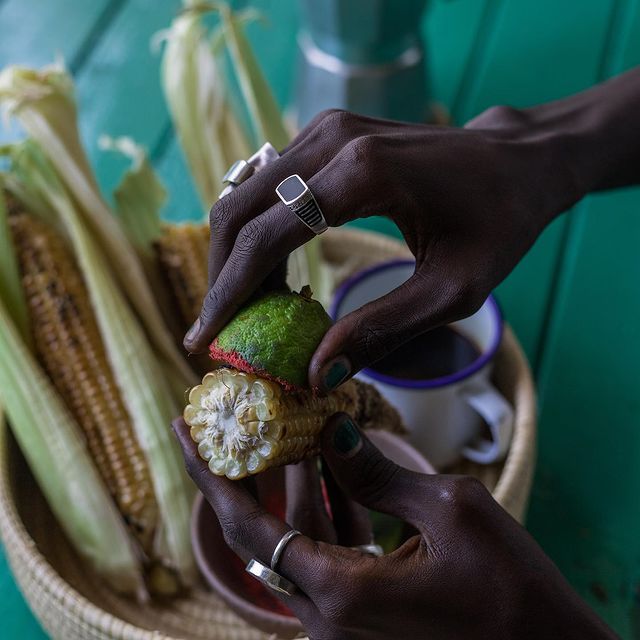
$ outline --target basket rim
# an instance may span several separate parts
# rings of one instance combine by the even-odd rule
[[[22,562],[26,571],[37,577],[37,581],[44,585],[50,597],[68,607],[73,602],[74,614],[78,619],[94,628],[104,629],[117,627],[120,631],[118,637],[143,638],[147,640],[176,640],[175,636],[169,636],[161,632],[140,627],[100,607],[66,582],[37,547],[20,516],[11,489],[8,459],[9,449],[9,426],[0,413],[0,539],[5,547],[8,563],[15,575],[15,562]],[[516,429],[501,473],[493,492],[494,497],[501,503],[500,496],[506,496],[511,486],[523,472],[518,465],[519,449],[535,447],[535,419],[528,429]],[[350,242],[366,243],[373,251],[376,247],[384,251],[394,251],[398,257],[411,256],[409,249],[402,242],[381,233],[352,229],[330,229],[327,234],[328,239]],[[523,387],[519,394],[519,400],[530,396],[528,402],[535,405],[535,395],[533,382],[527,361],[518,342],[509,326],[506,323],[501,348],[509,350],[522,377]],[[23,592],[24,598],[32,609],[31,597]],[[535,417],[535,407],[526,406],[526,410],[532,411]],[[14,574],[14,580],[22,592],[22,588]]]
[[[150,640],[176,640],[167,636],[141,628],[99,607],[64,580],[38,548],[28,531],[18,512],[16,504],[12,497],[7,460],[9,452],[9,436],[10,428],[3,416],[0,421],[0,538],[7,552],[7,560],[13,572],[13,561],[12,554],[17,554],[24,560],[27,570],[32,574],[39,574],[41,582],[45,582],[49,585],[47,589],[52,597],[60,602],[73,602],[76,606],[76,610],[82,612],[81,618],[89,623],[99,618],[110,624],[118,624],[124,633],[138,634],[142,631],[148,633]],[[30,604],[28,596],[23,593],[26,601]],[[15,584],[22,590],[12,574]]]

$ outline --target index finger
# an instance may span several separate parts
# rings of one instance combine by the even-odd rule
[[[321,112],[309,123],[281,153],[280,157],[269,163],[230,193],[217,201],[211,208],[209,216],[210,228],[210,238],[208,271],[209,287],[213,286],[232,250],[237,234],[245,224],[265,211],[278,202],[274,187],[291,174],[299,174],[306,180],[313,176],[338,150],[343,145],[338,135],[327,135],[327,129],[332,129],[332,115],[336,114],[336,110]]]
[[[254,292],[276,265],[294,250],[314,238],[315,234],[303,221],[282,202],[278,202],[265,212],[251,219],[236,235],[233,248],[213,285],[205,296],[199,317],[191,331],[185,336],[184,345],[192,354],[204,351],[217,334]],[[361,179],[356,158],[362,152],[361,141],[356,144],[349,144],[322,169],[308,181],[308,187],[316,199],[329,226],[339,226],[352,218],[382,213],[363,199],[355,201],[354,185]]]
[[[254,557],[269,568],[274,549],[284,534],[291,530],[290,526],[264,510],[239,482],[214,475],[198,454],[196,445],[189,435],[189,427],[181,417],[171,423],[182,450],[187,471],[216,513],[226,542],[245,561]],[[297,535],[288,543],[278,563],[277,572],[291,581],[312,599],[323,592],[324,575],[334,576],[332,546],[316,542],[303,535]]]
[[[285,208],[285,204],[279,203],[247,224],[236,238],[233,250],[214,284],[205,295],[199,317],[193,327],[184,338],[184,346],[192,353],[204,352],[221,329],[264,283],[268,275],[272,273],[274,268],[294,250],[313,237],[314,233]]]

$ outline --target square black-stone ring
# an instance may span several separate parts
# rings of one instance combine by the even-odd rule
[[[308,186],[299,175],[295,174],[288,177],[279,184],[275,190],[278,196],[285,205],[308,227],[317,235],[322,233],[327,230],[328,225],[320,208],[316,200]]]

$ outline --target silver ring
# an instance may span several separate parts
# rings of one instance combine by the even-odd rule
[[[261,563],[257,560],[251,559],[246,567],[246,571],[272,590],[288,595],[293,595],[297,589],[293,583]]]
[[[263,168],[268,164],[280,158],[280,154],[270,142],[265,142],[248,160],[249,164],[255,167],[256,171],[257,171]]]
[[[327,230],[328,226],[323,214],[315,198],[307,185],[299,175],[295,174],[288,177],[279,184],[276,188],[277,195],[288,208],[308,227],[317,235],[322,233]]]
[[[359,545],[351,547],[351,549],[357,550],[365,554],[370,555],[376,557],[380,557],[384,555],[384,550],[380,545],[371,543],[373,544],[367,544]]]
[[[239,160],[233,163],[223,177],[222,182],[226,185],[220,194],[219,199],[223,197],[232,191],[239,185],[245,181],[255,173],[267,165],[280,157],[278,152],[268,141],[247,160]]]
[[[238,160],[232,164],[223,177],[222,182],[236,186],[240,184],[253,175],[256,169],[245,160]]]
[[[273,553],[271,561],[271,570],[276,571],[278,562],[288,543],[296,536],[302,534],[298,531],[293,529],[283,535],[276,546]]]

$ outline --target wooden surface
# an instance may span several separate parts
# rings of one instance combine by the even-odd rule
[[[636,503],[640,488],[640,396],[637,391],[640,368],[640,263],[637,257],[640,234],[640,191],[627,190],[588,199],[550,227],[518,268],[498,290],[500,301],[534,365],[540,391],[540,460],[529,517],[529,528],[576,588],[624,638],[640,638],[640,511]],[[568,95],[640,62],[640,0],[590,0],[562,2],[555,0],[433,0],[424,25],[429,51],[428,64],[434,97],[448,106],[459,124],[496,102],[522,106]],[[168,24],[179,5],[179,0],[0,0],[0,63],[42,64],[62,54],[77,78],[83,133],[102,186],[109,191],[117,181],[124,164],[113,154],[99,153],[95,142],[100,133],[131,135],[146,145],[171,193],[166,219],[179,220],[202,215],[182,157],[174,140],[159,86],[159,56],[150,50],[151,35]],[[254,3],[267,14],[269,25],[250,25],[249,33],[281,104],[286,105],[294,76],[296,15],[294,2],[261,0]],[[12,583],[7,567],[0,564],[0,615],[3,637],[29,640],[44,637]],[[391,230],[383,221],[367,221],[368,226]],[[15,138],[17,131],[4,131],[0,140]]]

